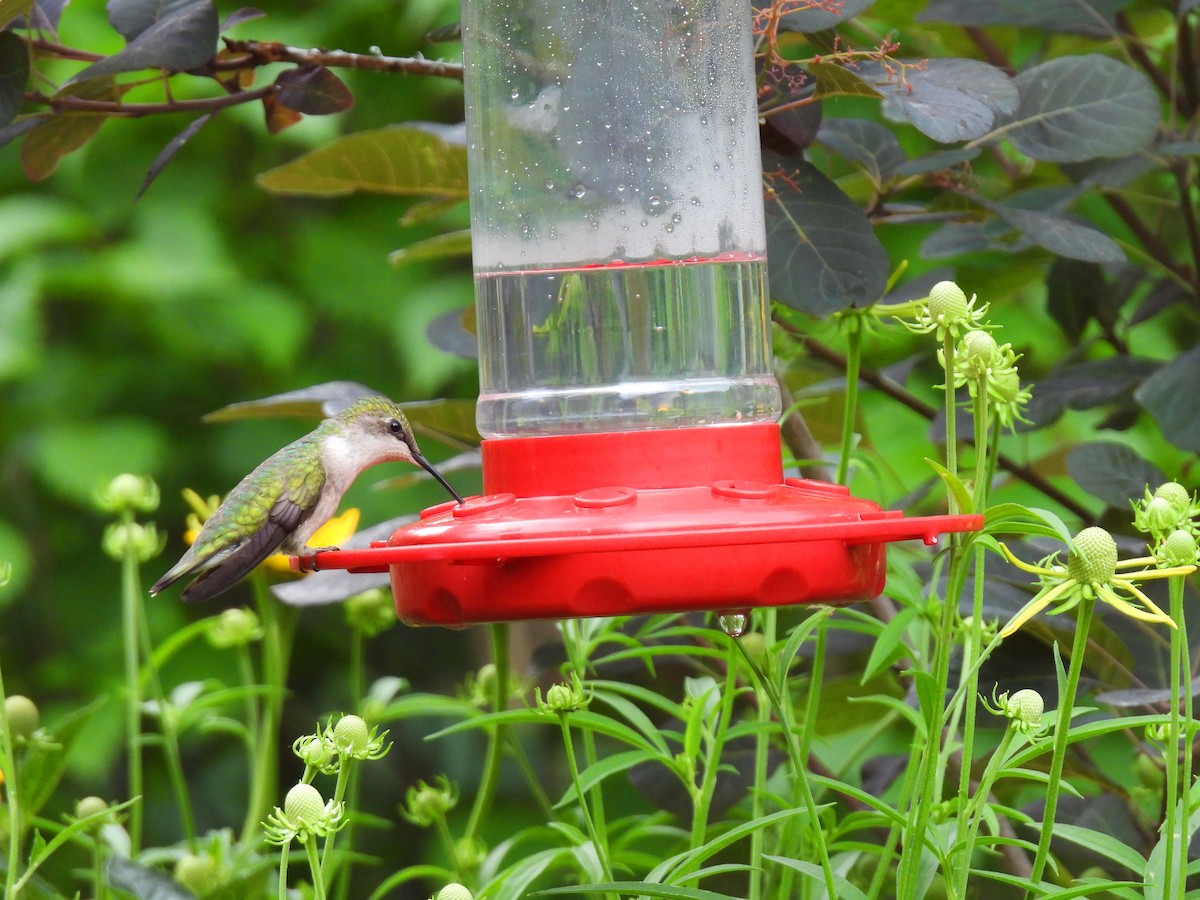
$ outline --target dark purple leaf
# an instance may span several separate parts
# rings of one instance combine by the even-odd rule
[[[1056,420],[1066,409],[1085,410],[1107,404],[1127,401],[1139,384],[1159,370],[1160,362],[1139,357],[1115,356],[1109,358],[1058,367],[1037,383],[1026,412],[1027,416],[1039,426],[1044,426]]]
[[[973,160],[981,153],[980,148],[962,148],[936,151],[910,159],[897,168],[896,173],[905,176],[919,175],[951,168]]]
[[[894,133],[883,125],[867,120],[840,118],[824,120],[817,135],[817,141],[836,154],[862,168],[877,187],[889,180],[906,160],[906,155]]]
[[[1153,86],[1143,73],[1119,61],[1096,53],[1056,58],[1021,72],[1015,80],[1020,93],[1020,106],[1004,127],[1004,135],[1022,152],[1039,161],[1075,162],[1102,157],[1121,157],[1136,153],[1152,141],[1158,130],[1160,118],[1159,99]]]
[[[203,115],[194,120],[182,131],[171,140],[157,155],[149,168],[145,177],[137,193],[136,198],[140,198],[161,172],[183,146],[206,124],[215,116],[215,112]]]
[[[1197,401],[1197,387],[1200,383],[1200,344],[1167,362],[1137,389],[1134,397],[1153,416],[1166,438],[1178,447],[1194,452],[1200,451],[1200,405]]]
[[[824,8],[799,9],[783,16],[780,20],[779,26],[781,30],[799,32],[810,34],[832,28],[855,17],[873,5],[876,0],[843,0],[843,2],[826,3]],[[760,3],[755,3],[756,10],[761,8]]]
[[[429,323],[426,330],[427,337],[434,346],[447,353],[463,358],[476,358],[478,354],[478,344],[476,334],[467,327],[468,317],[473,321],[473,311],[455,309],[442,314]]]
[[[245,22],[267,17],[266,13],[259,9],[250,7],[242,7],[232,13],[219,23],[219,30],[222,34]]]
[[[29,76],[29,50],[24,40],[9,31],[0,32],[0,127],[8,126],[18,114],[23,103],[25,87]]]
[[[1127,444],[1110,441],[1098,441],[1074,447],[1068,454],[1066,460],[1069,475],[1081,488],[1112,506],[1128,511],[1130,500],[1141,498],[1148,486],[1152,489],[1167,479],[1159,468],[1143,458]]]
[[[772,296],[783,303],[814,315],[827,315],[855,304],[872,304],[883,295],[890,267],[887,255],[864,212],[832,182],[809,163],[765,155],[764,164],[774,190],[768,193],[766,205],[769,275]]]
[[[106,6],[110,23],[128,42],[132,42],[136,37],[158,22],[168,19],[180,13],[190,6],[203,4],[206,0],[108,0]]]
[[[41,115],[28,117],[0,128],[0,148],[17,139],[49,119],[50,115]]]
[[[1097,310],[1099,299],[1106,293],[1106,283],[1102,268],[1097,264],[1065,259],[1056,259],[1047,277],[1047,310],[1059,325],[1065,335],[1074,343],[1078,341],[1087,325]]]
[[[219,34],[216,9],[209,0],[191,3],[169,18],[159,20],[142,31],[121,51],[84,69],[71,80],[78,81],[146,69],[163,69],[173,71],[183,71],[203,65],[214,55]]]
[[[1052,213],[1009,206],[976,198],[977,202],[1018,230],[1022,235],[1050,252],[1072,259],[1101,263],[1125,262],[1124,252],[1115,241],[1095,228]]]
[[[1115,37],[1114,17],[1116,12],[1131,4],[1133,0],[985,0],[931,0],[924,12],[917,16],[917,21],[936,21],[968,26],[1005,25],[1101,37]]]
[[[809,146],[813,141],[822,121],[822,103],[811,99],[815,93],[817,85],[799,66],[790,66],[781,72],[773,71],[759,94],[759,111],[762,118],[761,136],[764,147],[789,156]],[[802,100],[810,101],[776,112],[772,111]]]
[[[21,24],[16,27],[29,27],[39,31],[57,32],[60,16],[70,0],[36,0],[29,14],[29,25]]]
[[[345,111],[354,105],[353,95],[343,82],[329,69],[322,67],[300,67],[283,71],[275,81],[276,90],[275,97],[279,104],[297,112],[308,115],[327,115]]]
[[[858,66],[857,74],[884,95],[884,110],[890,117],[910,123],[923,133],[942,144],[975,139],[989,132],[998,116],[1012,114],[1018,106],[1018,90],[1012,79],[999,68],[978,60],[951,58],[922,61],[893,61],[891,74],[878,62],[863,62]]]

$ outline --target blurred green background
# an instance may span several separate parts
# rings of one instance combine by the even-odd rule
[[[17,142],[0,149],[0,556],[15,564],[14,583],[0,598],[0,640],[7,690],[35,696],[47,722],[103,693],[110,695],[72,759],[73,797],[92,792],[113,796],[112,773],[121,772],[119,569],[99,548],[107,519],[91,505],[95,489],[120,472],[147,474],[159,481],[164,501],[153,518],[168,534],[167,550],[146,569],[155,576],[182,552],[186,506],[179,493],[188,486],[204,495],[223,494],[260,460],[313,426],[311,421],[279,419],[204,425],[201,416],[230,403],[335,380],[358,380],[400,400],[477,395],[476,365],[434,349],[424,335],[432,318],[472,303],[469,261],[396,268],[386,258],[396,248],[467,222],[465,206],[419,226],[398,224],[408,202],[372,196],[316,201],[273,196],[255,185],[255,176],[341,134],[413,119],[450,123],[462,121],[461,85],[451,80],[342,71],[358,104],[340,117],[310,117],[273,139],[267,135],[259,104],[225,111],[188,144],[139,201],[135,193],[157,152],[192,119],[181,115],[107,122],[98,137],[64,161],[51,179],[34,185],[22,175]],[[239,25],[230,36],[367,52],[372,45],[393,56],[457,54],[457,45],[430,46],[422,35],[458,18],[455,0],[337,4],[268,2],[265,18]],[[305,613],[292,668],[296,702],[289,702],[286,740],[312,729],[316,715],[346,702],[338,693],[348,633],[337,608]],[[370,643],[372,675],[397,674],[432,689],[452,690],[460,670],[431,663],[467,654],[472,643],[448,632],[415,632],[397,627]],[[239,822],[244,774],[233,741],[216,737],[184,752],[206,755],[201,828]],[[441,501],[441,490],[430,482],[388,493],[372,489],[379,480],[403,473],[398,464],[361,479],[344,503],[362,508],[364,526]],[[121,45],[98,0],[82,0],[66,9],[59,37],[66,44],[111,53]],[[212,605],[188,609],[171,592],[150,602],[151,626],[160,639],[183,623],[250,598],[245,587]],[[229,657],[200,643],[165,675],[166,684],[210,676],[234,680]],[[420,772],[406,759],[393,770],[396,802]],[[452,451],[426,439],[423,449],[435,462]],[[455,477],[465,493],[479,490],[470,472]]]

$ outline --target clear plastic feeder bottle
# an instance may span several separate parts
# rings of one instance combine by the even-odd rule
[[[765,284],[765,236],[748,0],[463,0],[463,22],[472,218],[481,386],[476,418],[482,435],[491,438],[775,421],[781,408],[773,375]]]

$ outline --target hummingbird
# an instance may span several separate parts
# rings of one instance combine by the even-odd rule
[[[198,575],[181,593],[186,602],[209,599],[230,588],[276,551],[292,554],[316,551],[306,543],[316,530],[333,516],[345,492],[364,469],[388,461],[405,461],[422,466],[461,504],[464,500],[420,452],[410,425],[400,407],[382,396],[370,396],[357,401],[260,464],[234,488],[204,525],[189,550],[149,590],[152,597],[183,577]]]

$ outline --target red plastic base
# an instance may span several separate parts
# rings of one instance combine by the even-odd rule
[[[460,626],[481,622],[534,618],[561,618],[697,610],[722,611],[813,602],[843,604],[876,596],[884,586],[887,541],[914,539],[936,544],[938,534],[982,528],[982,516],[906,517],[849,495],[847,488],[801,479],[782,480],[777,427],[771,423],[702,428],[510,439],[483,442],[486,495],[458,504],[452,501],[423,511],[420,521],[397,530],[387,542],[365,550],[328,551],[296,561],[298,568],[343,568],[360,571],[390,571],[399,617],[408,624]]]

